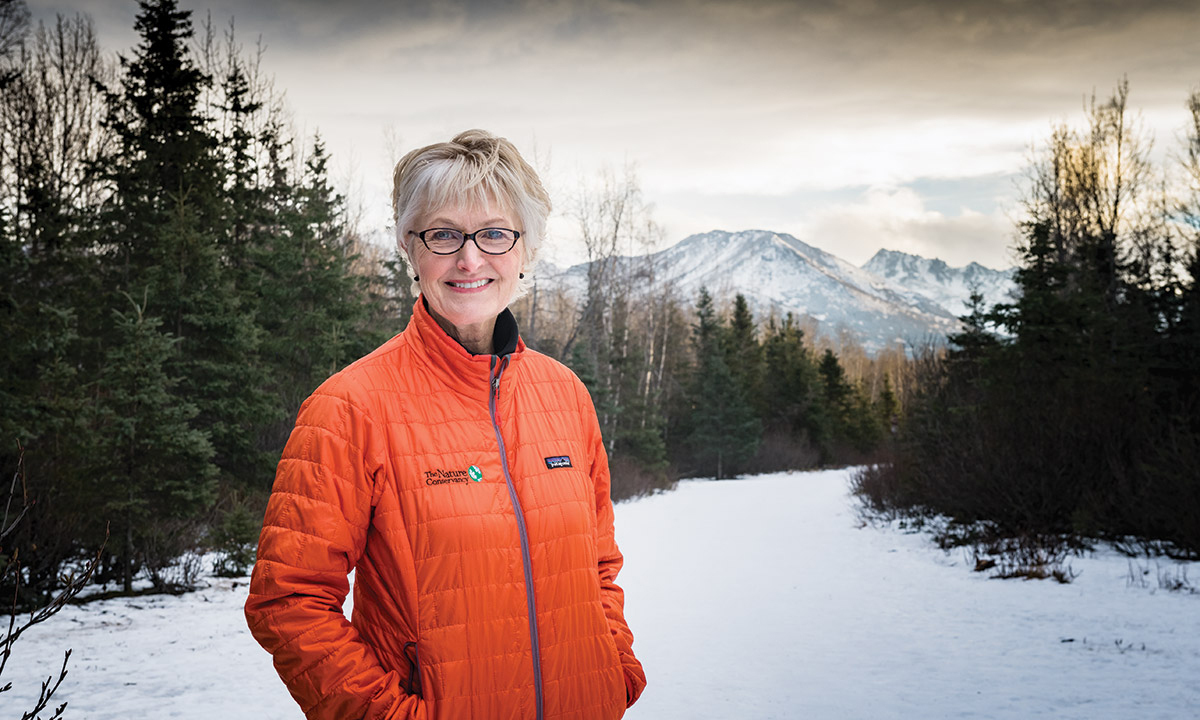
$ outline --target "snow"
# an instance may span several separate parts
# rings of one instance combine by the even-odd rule
[[[1014,269],[1000,270],[990,269],[973,262],[964,267],[950,267],[944,261],[896,251],[881,249],[861,268],[881,278],[902,292],[914,293],[932,300],[956,317],[967,314],[970,295],[977,291],[983,296],[985,308],[1012,301],[1016,290]]]
[[[925,535],[862,523],[847,492],[848,470],[777,474],[723,482],[683,481],[676,491],[616,506],[617,532],[627,563],[619,579],[627,593],[627,614],[650,685],[626,717],[634,720],[700,718],[1177,718],[1194,716],[1200,697],[1194,682],[1200,675],[1200,595],[1160,590],[1157,573],[1200,580],[1200,566],[1128,559],[1108,550],[1070,560],[1075,582],[995,580],[973,571],[962,552],[940,552]],[[302,717],[241,619],[247,580],[210,579],[205,589],[182,597],[119,599],[70,608],[21,637],[4,676],[15,688],[0,697],[0,716],[25,709],[39,682],[61,666],[63,649],[74,648],[68,677],[55,699],[68,700],[67,717],[102,720],[152,717],[236,720]]]

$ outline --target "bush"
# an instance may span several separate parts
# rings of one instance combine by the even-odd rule
[[[262,512],[253,507],[251,503],[235,495],[231,499],[230,507],[219,518],[210,532],[210,540],[212,547],[217,553],[213,568],[216,575],[223,577],[240,577],[246,575],[254,563],[257,543],[261,529]]]
[[[810,469],[818,466],[821,458],[821,451],[809,439],[806,433],[793,433],[786,430],[774,429],[766,431],[756,453],[743,466],[744,471],[751,474]]]
[[[671,489],[675,483],[675,477],[668,468],[658,469],[647,469],[633,459],[618,455],[610,459],[610,476],[611,480],[610,495],[614,502],[640,497]]]
[[[869,513],[887,517],[909,514],[913,507],[903,491],[901,475],[892,463],[884,462],[862,466],[851,474],[851,491],[860,498]]]

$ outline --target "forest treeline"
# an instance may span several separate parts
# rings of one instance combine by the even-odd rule
[[[109,61],[86,15],[33,26],[21,0],[0,0],[0,395],[0,474],[11,481],[0,535],[1,593],[27,607],[45,603],[101,545],[106,549],[93,578],[130,593],[141,578],[160,591],[184,590],[194,576],[199,551],[215,550],[220,573],[246,572],[276,463],[301,402],[322,380],[404,328],[414,302],[408,276],[395,256],[365,242],[329,175],[330,159],[319,137],[296,138],[278,93],[259,68],[260,51],[245,52],[232,31],[196,25],[174,0],[141,1],[136,20],[137,46]],[[668,486],[680,473],[712,476],[863,458],[883,437],[897,404],[888,373],[903,364],[903,352],[870,359],[851,344],[822,349],[795,317],[754,318],[743,298],[683,298],[656,279],[656,268],[617,262],[624,244],[655,231],[633,175],[606,180],[569,202],[594,262],[582,299],[545,280],[515,307],[529,345],[572,365],[592,391],[612,457],[614,497],[626,497]]]
[[[0,290],[0,471],[13,480],[6,526],[23,506],[25,515],[4,539],[6,598],[17,576],[6,571],[19,562],[23,596],[45,598],[74,560],[108,544],[97,578],[129,588],[142,572],[163,590],[179,585],[173,561],[200,541],[229,550],[228,562],[245,567],[247,538],[257,534],[263,493],[300,402],[322,379],[399,330],[411,301],[396,275],[349,228],[345,203],[330,183],[328,156],[319,137],[301,141],[291,133],[278,95],[259,71],[257,54],[243,52],[231,30],[199,29],[171,0],[142,3],[136,22],[139,43],[113,63],[98,45],[90,19],[79,15],[32,27],[21,2],[4,1],[5,31],[0,92]]]
[[[1082,126],[1058,125],[1038,152],[1031,175],[1020,234],[1016,300],[988,308],[977,298],[949,353],[925,353],[916,364],[916,391],[907,401],[892,458],[858,475],[858,489],[878,511],[920,514],[946,514],[972,530],[1041,546],[1068,545],[1081,539],[1106,539],[1131,552],[1163,552],[1195,559],[1200,549],[1200,90],[1185,100],[1191,118],[1182,149],[1157,166],[1150,158],[1150,143],[1128,104],[1128,83],[1124,80],[1106,101],[1091,100]]]

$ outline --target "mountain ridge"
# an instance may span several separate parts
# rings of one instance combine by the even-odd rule
[[[975,262],[959,267],[952,267],[938,258],[929,258],[896,250],[880,249],[862,268],[906,290],[920,293],[957,315],[966,314],[971,293],[977,291],[982,295],[986,306],[1012,301],[1015,269],[996,270]]]
[[[788,234],[759,229],[736,231],[715,230],[692,235],[665,249],[644,255],[613,258],[618,268],[632,269],[635,263],[648,263],[655,267],[660,281],[672,283],[685,300],[695,298],[701,286],[717,297],[743,294],[757,317],[762,318],[772,311],[811,317],[819,323],[819,333],[833,337],[845,330],[856,336],[868,351],[875,352],[899,342],[910,345],[944,341],[946,336],[960,330],[962,310],[954,312],[929,295],[928,287],[940,287],[936,277],[951,278],[948,287],[959,291],[960,269],[949,268],[944,262],[901,253],[894,257],[892,277],[883,277],[864,267],[858,267],[825,250],[814,247]],[[579,263],[555,274],[577,298],[583,295],[587,282],[588,263]],[[946,290],[941,296],[952,300],[958,296]],[[980,266],[975,272],[1000,273]],[[926,288],[922,293],[911,284]],[[925,260],[926,265],[910,258]]]

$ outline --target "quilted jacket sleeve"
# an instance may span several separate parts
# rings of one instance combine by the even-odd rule
[[[633,636],[624,617],[624,592],[616,583],[616,578],[623,565],[623,557],[615,541],[614,516],[610,493],[610,478],[607,456],[595,411],[587,392],[584,388],[581,404],[588,416],[585,426],[590,428],[590,471],[595,491],[597,521],[598,567],[604,610],[621,658],[625,677],[627,708],[635,702],[646,685],[644,670],[632,651]]]
[[[349,398],[321,389],[306,401],[284,451],[267,508],[245,613],[253,635],[273,657],[277,671],[309,720],[425,718],[423,703],[403,690],[398,675],[383,668],[372,649],[343,615],[343,602],[349,590],[348,574],[355,566],[365,545],[379,474],[386,471],[381,454],[372,453],[379,441],[366,414]]]

